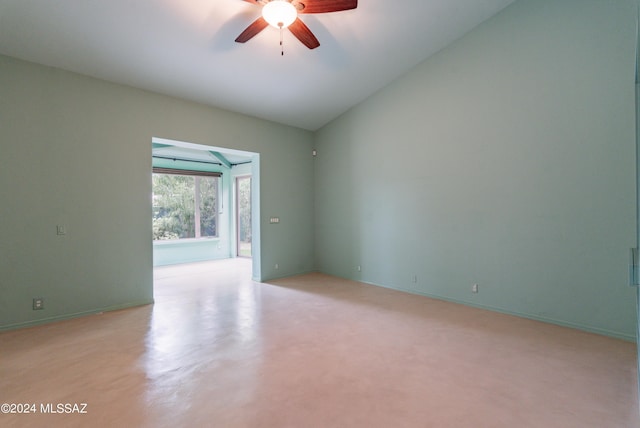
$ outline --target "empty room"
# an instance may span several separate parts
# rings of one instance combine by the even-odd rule
[[[637,338],[640,267],[638,260],[638,2],[634,0],[346,0],[90,1],[0,0],[0,426],[270,427],[639,427]]]

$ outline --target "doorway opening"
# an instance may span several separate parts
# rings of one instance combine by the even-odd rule
[[[251,176],[237,176],[235,188],[236,196],[236,245],[238,257],[252,257],[252,235],[251,220],[252,216],[251,203]]]
[[[175,265],[183,265],[237,258],[250,259],[252,279],[258,282],[261,278],[259,240],[260,236],[259,213],[259,154],[250,152],[157,138],[152,138],[152,178],[153,264],[154,268]]]

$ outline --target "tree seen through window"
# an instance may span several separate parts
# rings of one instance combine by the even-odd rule
[[[193,176],[153,173],[153,240],[167,240],[212,237],[218,237],[217,222],[217,199],[218,177]]]

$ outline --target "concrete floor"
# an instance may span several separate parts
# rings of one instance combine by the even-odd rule
[[[213,427],[579,427],[639,427],[635,345],[624,341],[343,280],[316,273],[261,284],[250,281],[250,259],[234,260],[155,269],[155,305],[113,312],[0,334],[0,403],[36,404],[36,414],[0,414],[0,427],[24,426]],[[57,403],[86,405],[86,414],[42,414],[42,405],[57,409]]]

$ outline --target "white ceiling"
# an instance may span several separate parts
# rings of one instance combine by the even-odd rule
[[[284,36],[284,56],[280,56],[279,31],[269,27],[245,44],[234,43],[235,38],[261,14],[259,6],[240,0],[0,0],[0,53],[19,58],[194,101],[309,130],[316,130],[501,10],[514,0],[360,0],[357,9],[329,14],[300,15],[322,44],[315,50],[308,50],[286,30]]]

